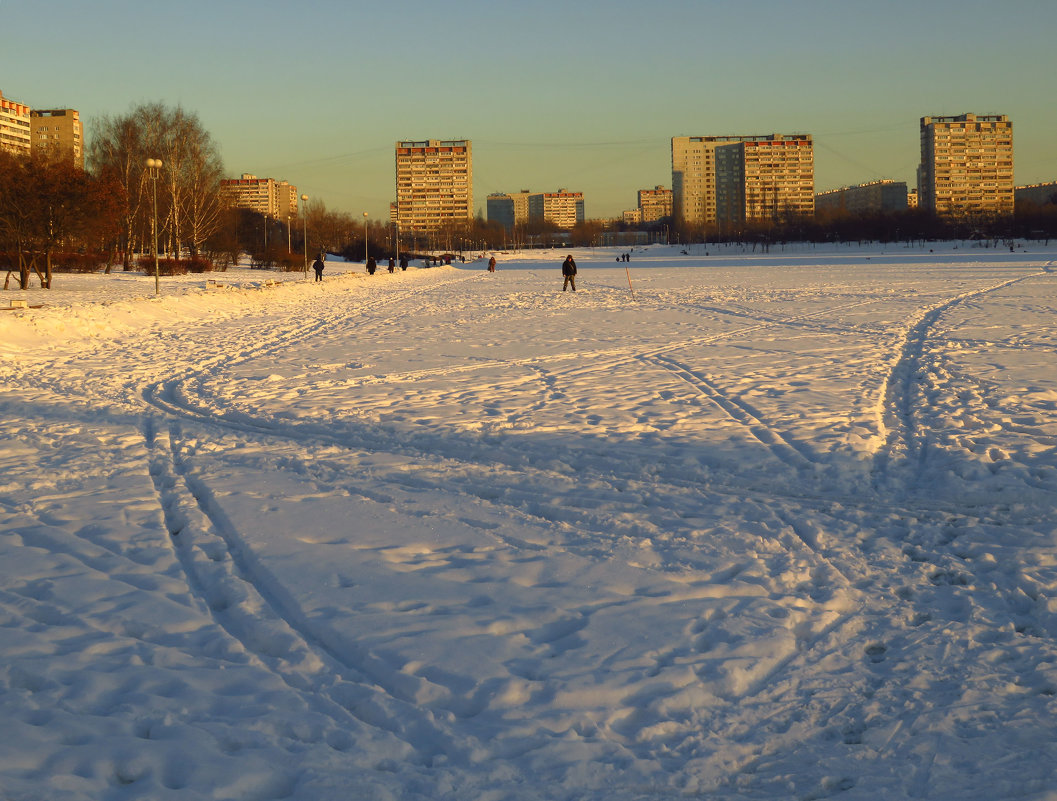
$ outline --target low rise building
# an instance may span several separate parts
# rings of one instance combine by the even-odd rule
[[[1049,204],[1057,205],[1057,182],[1051,182],[1015,187],[1015,204],[1030,204],[1041,206]]]
[[[905,182],[890,180],[881,180],[815,194],[815,209],[817,214],[848,214],[852,215],[900,211],[908,208],[908,190]]]

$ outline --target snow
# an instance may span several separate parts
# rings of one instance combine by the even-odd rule
[[[325,281],[240,269],[214,275],[161,279],[134,274],[56,276],[55,290],[2,293],[41,307],[1,312],[0,446],[0,794],[12,801],[106,799],[434,799],[624,801],[635,799],[1057,799],[1057,406],[1056,249],[1029,242],[1012,250],[959,243],[909,247],[637,248],[626,266],[613,250],[577,250],[578,292],[560,292],[563,250],[497,254],[498,272],[487,273],[484,261],[366,277],[361,265],[328,262]]]

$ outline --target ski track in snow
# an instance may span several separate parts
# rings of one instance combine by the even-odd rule
[[[606,615],[641,605],[649,590],[580,607],[572,597],[527,639],[539,658],[525,659],[510,680],[461,692],[462,681],[438,669],[416,676],[307,608],[257,550],[245,516],[233,517],[218,482],[225,457],[237,467],[239,446],[290,451],[281,463],[319,496],[337,493],[367,505],[413,510],[415,497],[444,493],[482,544],[447,553],[360,546],[363,554],[409,571],[469,569],[501,552],[521,559],[602,563],[642,550],[642,565],[707,604],[681,637],[653,651],[640,683],[607,718],[577,723],[587,754],[630,778],[613,787],[602,775],[577,780],[575,764],[554,767],[546,797],[654,798],[686,793],[720,798],[935,797],[945,783],[964,796],[975,783],[953,781],[945,755],[952,734],[935,732],[954,677],[974,673],[974,655],[941,648],[939,636],[978,616],[995,623],[995,642],[1007,642],[1003,618],[1024,638],[1011,652],[1049,658],[1057,628],[1044,610],[1055,567],[1044,560],[1024,571],[992,562],[1007,545],[973,541],[969,532],[1000,533],[1007,517],[1004,509],[929,496],[934,427],[947,421],[946,398],[977,390],[933,350],[936,328],[956,310],[1052,274],[1052,262],[1043,269],[934,299],[911,310],[901,327],[836,322],[832,316],[874,309],[886,299],[873,297],[797,314],[706,302],[679,307],[690,319],[735,321],[727,330],[614,346],[590,346],[522,357],[475,355],[449,364],[362,373],[334,385],[347,393],[398,385],[438,384],[437,405],[464,381],[488,381],[489,370],[524,371],[523,410],[484,406],[507,425],[472,436],[432,424],[409,428],[368,416],[324,420],[274,414],[264,393],[238,400],[226,384],[233,373],[351,330],[399,343],[401,321],[422,319],[489,278],[482,272],[442,272],[292,319],[246,324],[216,352],[188,360],[164,378],[153,373],[172,356],[169,340],[145,341],[128,374],[100,385],[101,364],[79,381],[73,363],[95,360],[82,354],[55,358],[45,371],[20,366],[11,379],[43,408],[60,397],[112,406],[113,422],[137,421],[172,557],[185,578],[187,599],[231,638],[227,659],[249,659],[330,722],[329,747],[342,752],[359,741],[404,762],[406,795],[452,797],[488,790],[497,798],[540,797],[496,794],[515,775],[525,782],[534,761],[555,754],[545,733],[489,737],[505,719],[513,732],[528,724],[515,710],[492,709],[496,687],[544,686],[551,669],[593,640],[584,637]],[[875,392],[856,412],[876,420],[874,447],[858,470],[842,453],[822,450],[745,391],[745,377],[721,364],[695,364],[692,355],[783,330],[822,336],[890,335],[873,358]],[[599,399],[583,387],[606,376],[639,370],[688,389],[685,396],[664,388],[637,418],[640,438],[621,430],[618,451],[606,440]],[[753,456],[746,470],[698,457],[673,434],[665,454],[662,408],[711,409]],[[732,556],[723,573],[694,552],[698,503],[738,513],[752,558]],[[910,769],[881,768],[869,784],[826,754],[810,780],[795,779],[796,743],[834,740],[863,754],[899,753]],[[1053,490],[1048,472],[1024,473],[1021,521],[1043,535]],[[73,548],[25,529],[22,542],[63,552],[101,572],[114,555],[87,539]],[[70,616],[58,606],[5,589],[0,608],[31,620],[60,621]],[[556,426],[553,440],[515,436],[559,407],[589,427],[576,437]],[[770,617],[790,643],[767,654],[733,626],[761,626]],[[1057,437],[1038,423],[1004,421],[1001,430],[1052,450]],[[982,696],[943,709],[958,719],[991,715],[994,702]],[[903,658],[919,649],[935,653],[906,688]],[[621,298],[618,284],[588,288],[588,296]],[[1003,578],[1003,585],[974,578],[972,562]],[[0,500],[13,512],[25,507],[9,489]],[[261,797],[303,797],[285,784]],[[372,473],[344,475],[345,463],[368,465]],[[586,491],[546,493],[572,480]],[[563,726],[562,715],[548,710],[545,725]],[[760,600],[737,594],[752,586],[764,589]],[[601,667],[621,670],[618,650]],[[639,302],[656,302],[647,281]],[[1037,769],[1023,787],[1041,787]],[[711,594],[725,584],[732,598]],[[464,395],[479,402],[475,383]]]

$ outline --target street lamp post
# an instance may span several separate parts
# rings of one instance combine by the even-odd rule
[[[304,240],[303,246],[304,252],[304,276],[306,280],[308,276],[308,257],[307,222],[307,202],[308,198],[307,194],[301,194],[302,205]]]
[[[365,265],[366,265],[368,258],[368,212],[364,211],[363,213],[364,221],[365,252]]]
[[[157,196],[156,183],[159,171],[163,164],[162,160],[153,158],[147,158],[146,163],[152,184],[152,227],[153,255],[156,284],[156,296],[160,295],[159,261],[158,252],[157,221]]]

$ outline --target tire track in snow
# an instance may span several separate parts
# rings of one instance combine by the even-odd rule
[[[891,464],[897,458],[910,467],[910,475],[902,480],[903,489],[914,489],[919,483],[928,451],[928,433],[916,419],[915,406],[918,401],[918,385],[922,376],[924,354],[930,332],[936,323],[944,314],[967,300],[993,293],[1026,280],[1046,275],[1045,271],[1024,275],[990,286],[963,293],[923,310],[910,325],[899,349],[899,356],[882,383],[875,411],[879,433],[879,446],[875,453],[871,472],[874,490],[879,490],[885,484],[891,482]]]
[[[810,468],[818,463],[817,458],[803,445],[789,439],[762,420],[754,409],[725,393],[707,377],[684,364],[666,356],[658,354],[640,356],[642,361],[660,368],[674,375],[694,388],[733,420],[743,425],[759,442],[765,446],[782,462],[798,471]]]
[[[353,643],[331,643],[312,626],[294,599],[282,589],[281,583],[262,565],[212,496],[210,489],[195,474],[178,425],[156,428],[150,422],[143,431],[150,451],[151,470],[174,552],[186,575],[188,585],[206,613],[244,649],[247,656],[270,671],[341,727],[360,730],[360,735],[375,729],[374,737],[394,736],[412,748],[420,762],[427,765],[439,752],[456,762],[468,758],[467,736],[453,738],[429,711],[424,711],[410,699],[404,699],[390,680],[392,668]]]

